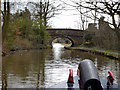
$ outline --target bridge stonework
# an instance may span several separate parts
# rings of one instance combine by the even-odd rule
[[[72,47],[75,46],[73,47],[81,45],[83,43],[83,39],[84,31],[83,30],[71,29],[47,29],[47,30],[50,35],[50,39],[48,43],[52,45],[52,41],[57,38],[68,38],[72,43]]]

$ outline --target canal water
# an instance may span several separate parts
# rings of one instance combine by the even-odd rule
[[[46,88],[50,86],[65,80],[67,81],[69,73],[69,69],[72,68],[74,76],[78,73],[77,72],[78,65],[80,62],[81,61],[85,59],[89,59],[93,61],[98,70],[99,76],[105,79],[106,79],[109,70],[110,70],[114,73],[115,77],[115,83],[119,83],[120,85],[119,70],[119,62],[116,60],[107,58],[107,57],[102,56],[89,53],[85,52],[82,52],[78,50],[65,50],[63,45],[59,44],[54,44],[53,47],[53,49],[35,50],[23,51],[18,51],[10,55],[6,56],[2,58],[2,71],[0,71],[1,72],[2,72],[0,84],[0,87],[9,88],[39,88],[46,87]],[[87,72],[86,73],[87,75]]]

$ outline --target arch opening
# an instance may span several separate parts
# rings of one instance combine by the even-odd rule
[[[64,45],[64,47],[73,47],[74,45],[74,44],[73,40],[68,37],[61,37],[63,38],[59,37],[57,37],[53,39],[52,42],[52,46],[54,43],[58,43]]]

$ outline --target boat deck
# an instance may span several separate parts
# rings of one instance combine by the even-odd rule
[[[63,81],[48,88],[46,89],[49,90],[47,89],[52,90],[56,90],[54,89],[61,90],[70,90],[68,89],[73,90],[80,90],[80,85],[78,79],[79,81],[79,77],[77,76],[74,77],[74,82],[73,87],[71,83],[71,85],[69,84],[70,85],[69,87],[67,81]],[[100,81],[102,85],[103,89],[103,90],[107,90],[107,86],[106,83],[107,85],[107,80],[105,80],[101,78],[100,77]],[[120,90],[120,86],[117,86],[119,85],[114,83],[112,86],[113,87],[108,90]],[[71,88],[71,86],[72,86],[72,87]]]

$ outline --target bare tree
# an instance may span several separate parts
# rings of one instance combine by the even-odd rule
[[[0,15],[0,32],[1,30],[1,13]],[[1,0],[0,1],[0,14],[1,12]]]
[[[2,36],[1,23],[1,0],[0,1],[0,63],[1,63],[1,59],[2,49]],[[1,65],[1,64],[0,64],[0,65]]]
[[[82,8],[80,7],[76,9],[80,12],[80,17],[82,24],[82,26],[81,24],[83,31],[84,29],[85,24],[84,26],[85,23],[85,19],[82,13]],[[81,5],[81,2],[80,3]]]
[[[106,15],[110,17],[112,21],[106,21],[114,28],[111,30],[115,31],[116,34],[118,38],[119,39],[118,44],[120,44],[120,22],[116,21],[119,20],[115,18],[118,18],[115,16],[119,16],[120,18],[120,2],[118,1],[108,0],[110,1],[102,0],[101,2],[97,2],[97,4],[94,0],[94,2],[88,2],[82,1],[82,3],[77,2],[73,2],[75,3],[77,8],[82,8],[80,7],[89,9],[89,11],[95,11],[95,14],[94,15],[92,14],[95,18],[95,19],[99,19],[101,17],[97,17],[96,14],[97,13],[101,14],[102,15]],[[82,15],[89,17],[88,13],[90,12],[85,12],[81,14],[84,14]],[[120,50],[120,45],[118,45],[118,46]]]
[[[3,20],[2,33],[2,42],[4,42],[8,29],[10,17],[10,4],[9,0],[5,1],[7,0],[4,0],[4,9],[3,16]]]
[[[120,26],[119,24],[117,25],[115,18],[116,15],[119,15],[120,11],[120,2],[115,2],[111,0],[108,2],[107,2],[104,0],[104,2],[96,2],[100,5],[95,4],[97,3],[91,2],[84,2],[84,4],[78,3],[76,2],[77,7],[81,7],[86,8],[90,10],[96,10],[96,12],[102,14],[106,14],[110,16],[111,16],[112,22],[109,22],[109,24],[113,26],[116,31],[119,30],[119,26]],[[89,7],[90,4],[92,7]],[[83,14],[85,14],[84,12]]]
[[[58,14],[59,14],[58,11],[61,10],[63,9],[61,8],[63,8],[61,4],[55,5],[55,2],[54,1],[44,0],[40,0],[40,2],[30,2],[27,4],[29,7],[30,8],[32,4],[32,9],[34,6],[33,13],[34,15],[33,16],[40,19],[42,24],[43,21],[43,25],[46,26],[47,26],[49,19],[53,17]]]

